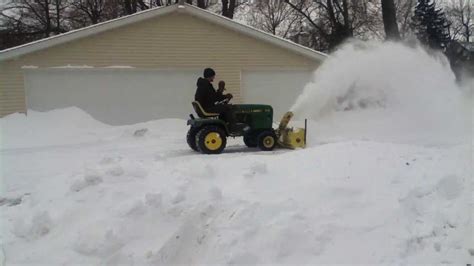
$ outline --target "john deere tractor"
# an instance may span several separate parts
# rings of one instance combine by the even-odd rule
[[[192,103],[195,111],[199,118],[196,118],[191,114],[187,124],[191,126],[187,134],[187,143],[191,149],[207,154],[219,154],[224,150],[227,141],[227,137],[242,137],[246,146],[251,147],[257,147],[263,151],[271,151],[278,145],[289,148],[304,147],[306,142],[306,122],[305,129],[298,129],[288,128],[287,125],[293,115],[291,112],[286,113],[277,129],[273,129],[273,108],[269,105],[241,104],[232,105],[232,113],[233,121],[226,121],[216,113],[207,113],[197,101]]]

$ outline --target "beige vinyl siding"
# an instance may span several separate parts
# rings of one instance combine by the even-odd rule
[[[96,67],[105,67],[115,65],[124,65],[142,69],[192,69],[208,67],[213,67],[218,74],[217,79],[226,81],[228,90],[233,93],[237,102],[241,101],[240,92],[240,76],[242,70],[249,69],[286,68],[315,69],[318,63],[314,60],[242,34],[184,13],[173,13],[132,24],[22,56],[18,58],[0,62],[0,115],[25,111],[25,97],[22,66],[55,67],[59,66],[72,65],[76,66],[85,65]]]

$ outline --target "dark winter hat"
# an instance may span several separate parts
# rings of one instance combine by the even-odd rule
[[[212,77],[216,75],[215,71],[211,68],[206,68],[204,71],[204,78],[208,78]]]

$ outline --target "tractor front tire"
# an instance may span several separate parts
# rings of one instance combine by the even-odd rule
[[[196,143],[196,136],[200,129],[201,128],[194,127],[192,127],[188,130],[186,138],[187,139],[187,143],[190,148],[195,151],[199,151],[198,150]]]
[[[277,143],[277,138],[274,132],[270,130],[266,130],[268,131],[263,131],[263,132],[259,134],[257,142],[258,147],[263,151],[272,151],[275,147]]]
[[[226,145],[226,133],[222,127],[216,126],[205,126],[197,133],[195,142],[199,151],[205,154],[220,154],[224,149]]]

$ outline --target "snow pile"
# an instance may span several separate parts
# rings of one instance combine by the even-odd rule
[[[2,230],[0,236],[4,248],[7,265],[72,265],[186,265],[215,264],[219,265],[298,264],[465,264],[472,261],[474,254],[470,216],[471,168],[469,145],[431,147],[383,143],[371,141],[348,141],[333,143],[296,151],[257,152],[242,145],[241,140],[230,140],[225,153],[218,156],[206,156],[190,151],[184,140],[186,126],[184,120],[163,120],[123,127],[110,127],[94,121],[86,114],[74,108],[34,114],[28,120],[21,114],[0,119],[2,129],[8,132],[5,145],[13,147],[23,141],[31,146],[28,150],[16,148],[0,151],[2,181],[0,204]],[[48,146],[54,141],[43,136],[48,131],[54,139],[67,134],[69,144],[60,148]],[[34,132],[42,136],[19,134],[23,131]],[[91,131],[96,136],[88,140]]]
[[[162,132],[168,131],[181,133],[186,130],[186,123],[180,120],[172,119],[165,119],[158,121],[151,121],[134,125],[119,126],[115,127],[108,125],[94,119],[87,113],[76,107],[69,107],[71,108],[59,109],[48,112],[39,112],[28,109],[28,115],[17,113],[10,115],[0,119],[1,142],[0,150],[37,147],[74,145],[83,144],[93,145],[96,144],[130,138],[135,139],[161,136]],[[179,123],[181,127],[175,127]],[[166,127],[171,124],[171,128]],[[152,133],[148,132],[153,129]]]
[[[47,146],[73,144],[96,141],[101,140],[97,135],[98,131],[108,128],[108,126],[94,119],[88,114],[76,107],[61,109],[46,113],[29,110],[28,115],[17,113],[10,115],[0,119],[0,128],[2,136],[0,149],[21,148],[26,148],[38,146]]]
[[[468,95],[456,83],[455,78],[445,57],[437,54],[429,54],[419,46],[411,47],[399,43],[359,42],[355,41],[347,44],[333,54],[316,72],[312,83],[308,84],[292,108],[297,117],[315,120],[310,132],[317,132],[312,136],[313,143],[352,139],[366,139],[404,143],[436,144],[459,143],[470,139],[469,104]]]

